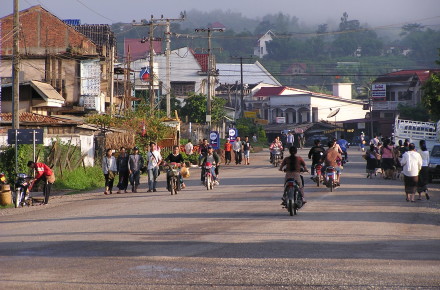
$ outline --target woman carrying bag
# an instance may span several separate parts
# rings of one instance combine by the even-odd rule
[[[112,150],[107,148],[106,153],[107,154],[103,157],[102,164],[102,169],[104,174],[105,180],[105,190],[104,194],[112,194],[112,190],[115,177],[117,170],[117,166],[115,157],[112,154]]]

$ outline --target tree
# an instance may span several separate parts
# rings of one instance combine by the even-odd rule
[[[182,108],[180,112],[180,116],[187,116],[189,121],[197,123],[206,123],[207,100],[205,95],[201,94],[192,94],[186,99],[185,104]],[[224,108],[226,100],[217,97],[213,97],[211,103],[211,114],[212,122],[214,123],[222,120],[226,114]]]
[[[422,102],[429,111],[431,118],[436,121],[440,119],[440,73],[433,73],[423,86],[423,93]]]
[[[429,121],[429,113],[425,106],[423,104],[419,104],[415,106],[398,104],[398,108],[400,117],[403,119],[426,122]]]

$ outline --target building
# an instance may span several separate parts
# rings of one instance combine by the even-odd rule
[[[25,107],[20,106],[20,112],[36,112],[40,114],[49,115],[65,112],[72,113],[83,113],[85,109],[105,112],[106,103],[110,102],[110,98],[112,83],[112,61],[114,54],[114,38],[110,31],[108,26],[92,26],[88,25],[75,27],[67,24],[41,6],[37,5],[24,10],[20,11],[20,83],[25,86],[29,85],[35,89],[36,83],[31,82],[45,83],[53,88],[64,100],[64,104],[60,106],[49,103],[44,106],[39,102],[35,102],[35,106]],[[0,37],[2,38],[0,72],[3,85],[12,82],[12,73],[13,43],[12,39],[13,15],[9,15],[0,19],[1,25]],[[3,95],[3,112],[11,112],[11,95]],[[35,97],[26,94],[35,90],[24,90],[20,92],[20,100],[28,100]],[[94,41],[86,36],[87,32],[94,36]],[[41,90],[40,95],[47,91],[47,85],[45,90]]]
[[[422,88],[423,84],[429,79],[431,74],[435,72],[440,72],[440,70],[425,69],[427,70],[403,70],[394,72],[380,76],[372,82],[371,95],[373,101],[372,112],[373,119],[375,123],[375,133],[380,133],[384,136],[391,136],[393,130],[393,126],[395,118],[399,113],[398,105],[412,106],[416,106],[421,103],[423,93]]]
[[[266,55],[268,54],[267,49],[267,43],[273,40],[273,37],[276,35],[270,30],[269,30],[257,40],[256,46],[254,48],[254,55],[260,58],[262,58]]]

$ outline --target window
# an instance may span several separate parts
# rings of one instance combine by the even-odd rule
[[[195,92],[195,82],[171,82],[171,90],[175,96],[187,96],[189,92],[190,93]]]
[[[396,101],[395,96],[395,92],[390,92],[390,101]]]

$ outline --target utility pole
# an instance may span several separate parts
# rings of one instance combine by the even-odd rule
[[[211,100],[212,96],[211,89],[211,76],[213,72],[214,69],[212,65],[213,64],[212,60],[211,51],[211,36],[212,32],[223,32],[224,30],[220,28],[202,28],[200,29],[195,29],[196,32],[207,32],[208,36],[208,57],[207,78],[207,106],[206,121],[208,124],[209,133],[211,130],[211,121],[212,109]]]
[[[151,21],[142,20],[140,24],[133,23],[134,26],[149,26],[149,39],[148,37],[149,45],[149,94],[150,110],[153,111],[155,107],[154,77],[154,52],[153,41],[157,40],[154,36],[154,30],[156,26],[161,26],[166,25],[166,31],[165,33],[166,37],[166,52],[165,50],[166,58],[166,87],[167,85],[166,105],[167,117],[171,117],[170,100],[170,92],[171,88],[170,79],[170,28],[170,21],[181,21],[185,20],[185,14],[181,12],[181,18],[175,19],[163,18],[163,14],[160,18],[155,19],[152,14],[150,20]],[[145,42],[144,38],[141,42]]]
[[[19,35],[20,31],[19,22],[19,5],[18,0],[14,0],[13,31],[13,53],[12,74],[13,82],[12,115],[13,115],[12,120],[12,129],[19,129],[19,75],[20,67],[19,44]]]
[[[245,108],[244,103],[244,90],[243,71],[243,59],[249,60],[254,58],[252,57],[232,57],[232,59],[240,59],[240,70],[241,82],[241,86],[240,105],[240,115],[238,116],[242,117],[244,116],[244,112]]]

